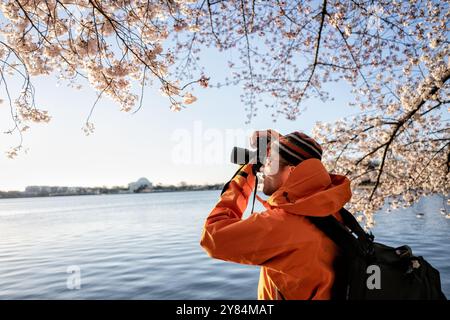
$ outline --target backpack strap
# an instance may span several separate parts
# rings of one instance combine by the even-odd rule
[[[308,216],[308,219],[319,229],[323,232],[340,247],[344,250],[345,253],[351,256],[357,255],[365,257],[373,253],[373,240],[374,238],[372,234],[367,234],[361,227],[352,214],[343,208],[340,211],[344,223],[339,222],[332,214],[325,217],[314,217]]]
[[[354,216],[354,215],[344,208],[341,208],[339,212],[340,212],[342,218],[345,225],[357,236],[360,243],[366,254],[373,254],[373,247],[372,245],[374,240],[374,236],[371,232],[367,233],[360,225]]]

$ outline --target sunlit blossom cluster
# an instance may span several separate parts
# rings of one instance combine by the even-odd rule
[[[165,2],[141,0],[126,1],[70,0],[22,0],[18,1],[6,0],[1,3],[0,10],[2,21],[0,29],[0,68],[2,76],[0,84],[7,91],[7,83],[10,77],[22,78],[26,99],[19,93],[7,92],[14,126],[8,133],[21,132],[21,128],[27,122],[47,122],[50,118],[48,114],[34,105],[32,80],[33,76],[56,74],[60,82],[65,81],[75,88],[80,88],[80,82],[87,80],[92,88],[96,90],[98,97],[93,106],[103,97],[108,97],[119,104],[122,111],[128,112],[141,107],[143,99],[135,92],[144,92],[143,88],[157,80],[160,84],[162,92],[168,96],[170,108],[180,108],[197,100],[190,90],[197,83],[204,88],[206,75],[198,75],[197,79],[185,84],[179,79],[168,72],[170,68],[176,61],[170,49],[163,49],[163,45],[171,33],[187,30],[191,27],[188,17],[196,14],[195,1],[169,1]],[[90,120],[91,112],[83,128],[86,134],[92,133],[94,127]],[[9,156],[15,156],[18,152],[8,152]]]

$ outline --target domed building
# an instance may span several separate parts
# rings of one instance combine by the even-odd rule
[[[143,177],[134,182],[132,182],[128,184],[129,191],[134,193],[145,192],[150,192],[152,189],[152,184],[147,178]]]

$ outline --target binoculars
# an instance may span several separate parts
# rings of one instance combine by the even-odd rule
[[[251,150],[244,148],[235,146],[232,150],[230,159],[232,163],[240,165],[251,163],[253,164],[253,168],[255,172],[259,171],[259,170],[264,163],[268,155],[268,143],[270,143],[270,139],[264,138],[258,138],[256,141],[256,150]]]

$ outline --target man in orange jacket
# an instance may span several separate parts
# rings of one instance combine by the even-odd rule
[[[335,243],[309,221],[308,216],[326,216],[332,214],[337,220],[342,221],[339,211],[351,198],[350,180],[346,177],[328,173],[321,161],[322,149],[315,140],[300,131],[283,136],[273,130],[269,130],[264,133],[272,136],[267,160],[262,168],[264,175],[263,193],[270,196],[266,201],[257,196],[258,200],[262,202],[266,210],[260,213],[255,213],[246,219],[242,218],[255,184],[255,177],[252,163],[244,165],[230,182],[222,194],[218,202],[205,221],[200,243],[210,257],[233,262],[261,266],[257,297],[261,300],[274,299],[328,299],[332,298],[335,275],[334,265],[339,255],[339,250]],[[253,138],[264,135],[262,131],[256,131]]]

